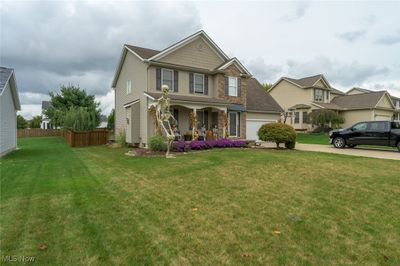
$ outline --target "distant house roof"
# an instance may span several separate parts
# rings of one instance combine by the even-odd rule
[[[49,101],[42,101],[42,111],[44,111],[51,107],[51,102]]]
[[[311,107],[310,105],[302,104],[297,104],[293,106],[288,109],[310,109]]]
[[[357,90],[363,93],[366,93],[375,92],[371,90],[358,87],[353,87],[353,88],[346,92],[346,94],[348,94],[352,91]]]
[[[282,77],[284,78],[303,87],[310,87],[314,85],[323,75],[322,74],[318,74],[320,75],[311,76],[299,79],[295,79],[286,77]]]
[[[3,93],[8,83],[11,90],[12,99],[16,110],[20,110],[21,109],[18,92],[15,75],[14,70],[13,68],[0,67],[0,97]]]
[[[283,112],[283,110],[280,105],[276,102],[270,94],[266,92],[261,84],[254,78],[247,79],[247,110],[249,111],[270,112],[274,112],[278,113]]]
[[[378,91],[376,92],[363,93],[359,94],[349,95],[335,97],[331,102],[343,108],[350,109],[360,109],[375,108],[379,101],[387,92],[385,91]]]
[[[345,95],[345,93],[337,89],[331,87],[331,93],[342,95]]]
[[[135,46],[127,44],[125,44],[126,47],[134,52],[142,58],[144,59],[148,59],[159,53],[160,53],[160,51],[147,48],[139,47],[140,46]]]

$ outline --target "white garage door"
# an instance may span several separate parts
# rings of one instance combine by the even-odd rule
[[[253,119],[247,119],[246,122],[246,138],[249,140],[259,140],[257,133],[260,127],[265,124],[267,123],[271,123],[276,122],[275,120],[271,120]]]
[[[380,115],[376,115],[375,118],[376,121],[388,121],[392,119],[392,117],[390,116]]]

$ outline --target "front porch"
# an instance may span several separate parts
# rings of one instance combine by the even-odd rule
[[[216,103],[207,103],[191,101],[192,102],[171,99],[170,110],[173,119],[171,119],[171,124],[176,136],[176,140],[183,140],[187,141],[196,140],[216,140],[226,138],[245,139],[245,133],[242,126],[245,120],[245,114],[243,109],[231,104],[220,101]],[[156,121],[153,113],[151,109],[151,104],[150,102],[149,107],[148,123],[149,127],[149,136],[157,134]],[[209,99],[213,101],[217,99]]]

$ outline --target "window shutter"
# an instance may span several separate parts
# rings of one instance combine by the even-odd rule
[[[240,97],[241,95],[241,79],[239,76],[237,79],[237,96]]]
[[[193,95],[194,91],[194,77],[193,73],[189,73],[189,93],[192,93]]]
[[[225,77],[225,96],[228,96],[229,94],[229,78],[227,77]]]
[[[156,71],[156,90],[161,90],[161,68],[157,68]]]
[[[204,75],[204,94],[207,95],[208,95],[208,75]]]
[[[178,92],[178,84],[179,86],[178,81],[178,71],[174,70],[174,87],[173,91],[176,92]]]
[[[206,127],[206,129],[209,129],[208,120],[208,112],[206,109],[204,112],[204,123]]]

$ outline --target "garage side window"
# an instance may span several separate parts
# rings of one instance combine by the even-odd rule
[[[127,95],[131,94],[132,90],[131,89],[131,80],[127,80],[126,89],[126,91]]]

